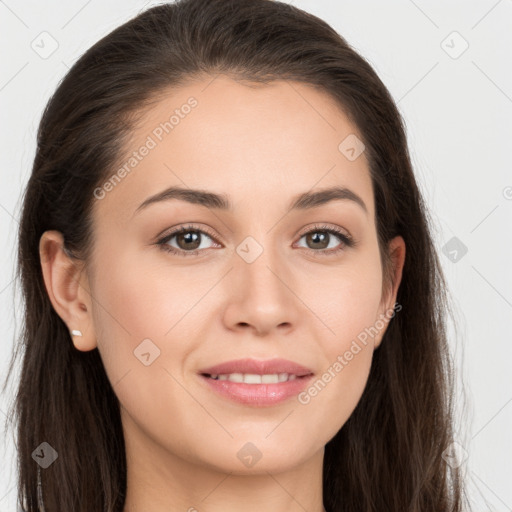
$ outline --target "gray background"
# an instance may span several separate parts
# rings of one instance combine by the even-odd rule
[[[450,328],[450,340],[458,372],[457,404],[460,429],[457,435],[459,460],[466,460],[466,475],[475,511],[512,511],[511,463],[512,389],[510,376],[512,313],[512,242],[512,174],[510,149],[512,145],[512,78],[510,50],[512,46],[512,0],[448,1],[397,0],[392,2],[366,1],[296,0],[289,2],[328,21],[358,51],[367,58],[392,93],[406,122],[415,172],[433,217],[436,240],[456,310],[458,335]],[[140,11],[160,2],[77,0],[66,2],[0,0],[0,106],[2,115],[0,145],[1,162],[0,213],[0,313],[2,333],[0,348],[0,376],[4,377],[20,322],[20,313],[12,314],[15,303],[19,309],[19,293],[14,295],[13,276],[21,191],[27,181],[35,151],[36,129],[46,101],[73,62],[98,39]],[[0,512],[15,510],[14,440],[11,432],[0,444],[7,463],[0,464]],[[0,401],[2,423],[13,388]]]

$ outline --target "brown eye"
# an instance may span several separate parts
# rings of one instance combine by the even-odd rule
[[[183,226],[160,239],[157,243],[162,249],[168,252],[182,256],[196,255],[204,249],[208,249],[214,245],[212,243],[209,247],[206,241],[206,247],[203,242],[208,240],[213,241],[214,237],[205,231],[191,226]]]
[[[310,244],[310,248],[315,249],[323,249],[327,248],[331,237],[331,235],[325,232],[314,231],[316,232],[311,232],[306,235],[306,239],[308,244]]]
[[[337,228],[328,226],[317,226],[311,230],[303,234],[300,239],[305,239],[305,245],[300,246],[320,255],[331,255],[343,250],[348,247],[353,247],[357,244],[350,235],[346,234]]]
[[[180,249],[187,250],[192,250],[197,249],[200,245],[201,239],[201,235],[199,231],[187,231],[189,232],[180,233],[174,236],[176,239],[177,244]]]

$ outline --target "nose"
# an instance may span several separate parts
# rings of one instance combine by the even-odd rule
[[[294,291],[298,286],[282,254],[275,250],[264,248],[260,255],[253,261],[244,258],[237,253],[233,254],[234,268],[229,274],[227,306],[224,310],[224,323],[229,330],[252,331],[255,335],[264,336],[276,331],[280,334],[288,333],[296,328],[300,318],[305,314],[301,309],[302,303]]]

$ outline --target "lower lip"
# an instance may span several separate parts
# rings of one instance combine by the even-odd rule
[[[275,384],[250,384],[234,382],[227,380],[217,380],[201,375],[200,376],[209,385],[211,389],[228,398],[238,403],[260,407],[270,406],[278,404],[300,393],[307,385],[313,376],[312,374],[304,377],[298,377],[291,381],[287,381]]]

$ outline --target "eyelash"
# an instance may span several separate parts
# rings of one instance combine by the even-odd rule
[[[299,240],[303,237],[311,233],[324,232],[335,235],[341,240],[341,244],[339,248],[318,250],[305,248],[307,250],[314,253],[319,256],[329,256],[338,253],[346,248],[352,248],[356,246],[356,241],[350,236],[335,227],[323,225],[316,225],[311,229],[301,234]],[[199,229],[192,225],[187,225],[179,228],[159,239],[156,243],[164,251],[180,256],[194,256],[205,249],[197,249],[190,251],[179,250],[167,244],[175,236],[183,233],[194,232],[206,235],[216,242],[215,236],[206,229]]]

